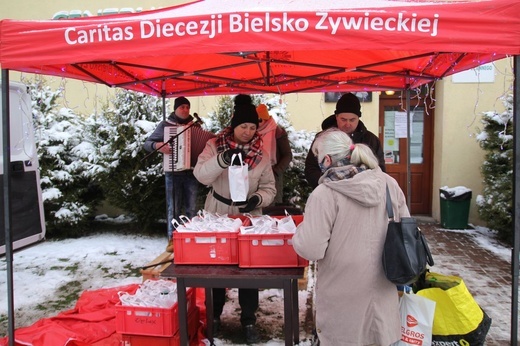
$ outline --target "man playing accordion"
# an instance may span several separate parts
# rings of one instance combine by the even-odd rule
[[[174,110],[166,120],[160,122],[157,127],[144,143],[144,149],[148,152],[158,151],[165,155],[165,179],[167,214],[167,232],[169,243],[167,249],[171,251],[173,229],[171,221],[175,218],[178,222],[184,205],[184,215],[192,219],[196,214],[196,202],[199,183],[193,174],[193,168],[196,164],[199,156],[208,140],[216,136],[212,133],[202,129],[199,120],[190,115],[190,101],[182,96],[175,99],[174,104]],[[187,147],[182,154],[186,154],[186,164],[189,160],[189,165],[185,166],[184,162],[174,166],[173,161],[177,161],[178,147]],[[170,143],[163,145],[167,141],[166,137],[171,133],[179,133],[193,123],[191,127]]]

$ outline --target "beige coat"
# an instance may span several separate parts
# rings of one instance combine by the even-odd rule
[[[394,179],[377,168],[362,172],[349,179],[320,184],[311,194],[306,204],[304,220],[298,227],[293,240],[294,247],[297,253],[308,260],[317,261],[316,298],[316,326],[322,346],[354,345],[358,346],[375,344],[383,346],[389,345],[400,338],[400,323],[398,295],[396,286],[386,279],[382,268],[382,255],[388,220],[385,204],[386,198],[385,183],[389,186],[396,219],[405,216],[410,216],[403,193]]]
[[[216,144],[216,138],[209,140],[200,156],[194,169],[194,175],[200,183],[209,186],[222,196],[229,199],[230,195],[228,177],[228,168],[221,168],[222,161],[218,159]],[[249,171],[249,188],[248,199],[254,194],[260,196],[260,205],[250,213],[254,215],[261,215],[261,208],[270,205],[276,194],[275,181],[270,162],[269,154],[264,153],[261,161],[255,168]],[[236,215],[241,214],[238,210],[238,206],[229,206],[215,199],[210,191],[206,199],[204,209],[207,211],[221,214]]]

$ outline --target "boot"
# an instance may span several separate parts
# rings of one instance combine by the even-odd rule
[[[244,331],[247,345],[248,344],[252,344],[257,343],[260,341],[260,336],[255,326],[256,325],[247,325],[244,327]]]

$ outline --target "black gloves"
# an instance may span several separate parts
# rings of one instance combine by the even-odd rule
[[[242,156],[242,160],[244,160],[246,155],[244,151],[240,149],[227,149],[229,150],[225,150],[222,154],[222,159],[225,164],[229,166],[232,164],[231,161],[233,154],[241,154]],[[235,165],[239,165],[239,161],[236,157],[235,160],[233,163]]]
[[[260,201],[260,197],[258,195],[254,195],[252,197],[247,200],[247,204],[244,207],[240,208],[239,207],[239,212],[244,213],[245,213],[249,212],[253,210],[259,205]]]

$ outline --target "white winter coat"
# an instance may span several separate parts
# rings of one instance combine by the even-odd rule
[[[208,141],[202,153],[199,155],[197,163],[194,169],[194,175],[200,183],[211,187],[220,195],[230,200],[230,194],[228,176],[228,168],[224,168],[219,164],[216,143],[216,137]],[[261,215],[261,208],[270,205],[276,194],[275,181],[270,162],[269,155],[264,152],[261,160],[256,167],[248,171],[249,183],[249,188],[248,199],[254,194],[260,196],[260,203],[258,207],[249,213],[253,215]],[[241,214],[237,209],[244,206],[229,206],[215,199],[210,191],[206,199],[204,209],[207,211],[220,214],[237,215]]]

